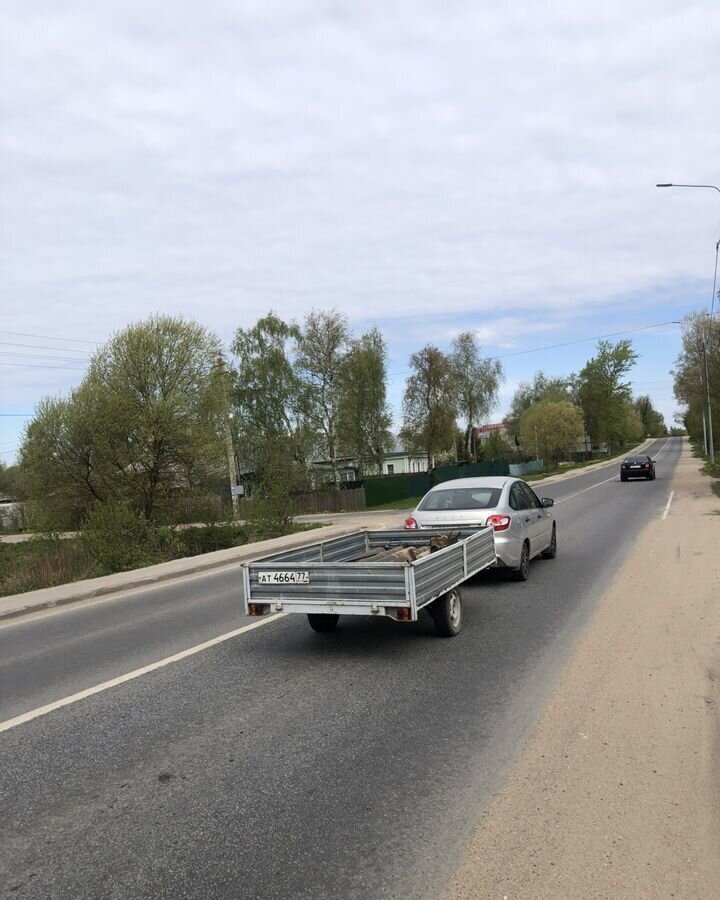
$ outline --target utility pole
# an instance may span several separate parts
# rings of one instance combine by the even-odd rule
[[[712,411],[707,354],[706,336],[703,336],[703,350],[705,377],[705,381],[707,408],[707,414],[708,420],[707,424],[708,440],[707,452],[711,463],[715,462],[715,456],[713,430]]]
[[[228,379],[229,375],[225,368],[225,360],[220,354],[217,359],[217,372],[220,377],[220,386],[223,396],[222,412],[223,424],[231,498],[234,521],[239,518],[239,500],[238,489],[239,483],[236,459],[231,425],[232,415],[230,408],[230,395]]]

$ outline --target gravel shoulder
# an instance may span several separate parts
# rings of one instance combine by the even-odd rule
[[[715,900],[720,882],[720,505],[686,443],[671,486],[675,494],[666,518],[651,519],[600,605],[529,742],[500,793],[488,809],[443,900],[593,900],[600,897],[610,900]]]

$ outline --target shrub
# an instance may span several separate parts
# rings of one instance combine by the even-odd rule
[[[222,524],[181,530],[173,535],[177,550],[177,555],[186,556],[192,556],[224,549],[246,543],[248,539],[246,529],[230,524]]]
[[[132,569],[153,562],[158,550],[158,532],[150,526],[143,514],[133,510],[130,505],[121,501],[109,501],[92,507],[83,524],[81,541],[88,554],[94,559],[104,574]]]

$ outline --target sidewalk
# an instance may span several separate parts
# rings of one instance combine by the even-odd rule
[[[145,587],[194,574],[216,570],[235,565],[283,550],[330,539],[351,532],[368,528],[382,530],[395,525],[402,526],[403,516],[401,511],[383,511],[375,513],[344,514],[342,518],[331,515],[319,518],[324,521],[336,521],[328,526],[272,539],[154,565],[143,568],[4,597],[0,597],[0,621],[37,611],[141,587]]]
[[[686,443],[671,486],[675,496],[666,513],[650,521],[598,607],[522,755],[484,817],[443,900],[665,900],[716,900],[720,883],[720,817],[718,810],[720,759],[720,503]]]

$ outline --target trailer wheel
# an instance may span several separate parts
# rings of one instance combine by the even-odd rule
[[[324,614],[317,613],[313,614],[308,614],[308,620],[311,627],[314,631],[322,633],[334,630],[339,619],[339,614]]]
[[[443,637],[454,637],[460,632],[462,625],[462,608],[460,594],[456,588],[435,600],[431,607],[431,614],[434,621],[436,633]]]

